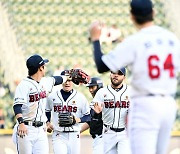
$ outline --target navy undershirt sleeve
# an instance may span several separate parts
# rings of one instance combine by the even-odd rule
[[[15,115],[20,114],[22,114],[22,108],[21,110],[22,104],[17,104],[13,106],[13,108]]]
[[[98,41],[94,41],[93,43],[94,53],[94,61],[95,61],[98,72],[101,73],[106,72],[110,70],[104,63],[101,58],[102,58],[103,54],[101,51],[101,48],[99,40]]]
[[[63,83],[63,78],[60,76],[53,76],[55,79],[55,85],[54,83],[55,86]]]
[[[83,123],[91,120],[90,114],[89,114],[87,115],[86,115],[80,118],[81,120],[80,124],[81,123]]]
[[[51,120],[51,112],[46,112],[46,116],[48,120],[49,123]]]

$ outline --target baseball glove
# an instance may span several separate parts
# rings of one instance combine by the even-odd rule
[[[59,117],[58,122],[59,126],[62,127],[70,127],[76,123],[76,121],[74,115],[73,116],[71,112],[66,112],[64,113],[59,113],[58,119]]]
[[[70,76],[72,79],[73,83],[77,84],[78,86],[79,84],[80,83],[87,84],[89,82],[90,78],[90,76],[85,73],[85,72],[80,69],[71,69],[69,72]]]

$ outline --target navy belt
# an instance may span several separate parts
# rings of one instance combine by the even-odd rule
[[[121,132],[125,130],[125,128],[117,128],[109,127],[108,125],[104,124],[105,127],[108,127],[112,130],[116,132]]]
[[[34,122],[30,121],[24,121],[24,124],[27,125],[36,127],[40,127],[43,126],[44,123],[40,121],[32,121]]]

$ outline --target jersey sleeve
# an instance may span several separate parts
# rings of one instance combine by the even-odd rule
[[[50,93],[52,92],[55,82],[55,81],[54,77],[43,77],[40,82],[44,87],[47,92]]]
[[[27,102],[28,98],[27,99],[28,95],[27,96],[28,92],[28,88],[27,85],[22,82],[17,86],[15,93],[14,100],[14,105],[19,104],[25,104]]]
[[[45,111],[47,112],[51,112],[53,107],[53,102],[50,98],[49,96],[47,99],[47,101]]]
[[[132,64],[135,57],[135,54],[133,46],[135,45],[129,42],[134,42],[130,39],[132,38],[127,38],[127,39],[122,42],[123,43],[118,44],[116,48],[113,48],[115,49],[111,51],[107,54],[102,56],[102,60],[109,69],[114,72],[117,72],[120,68],[125,67],[128,65]]]

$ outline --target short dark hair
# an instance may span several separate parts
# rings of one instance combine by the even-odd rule
[[[36,74],[39,68],[31,68],[33,69],[28,69],[28,75],[31,76],[35,74],[35,72]]]
[[[138,15],[134,15],[132,12],[131,10],[131,12],[134,17],[136,23],[141,25],[142,24],[143,24],[149,21],[153,21],[154,20],[153,16],[153,12],[145,16]]]

